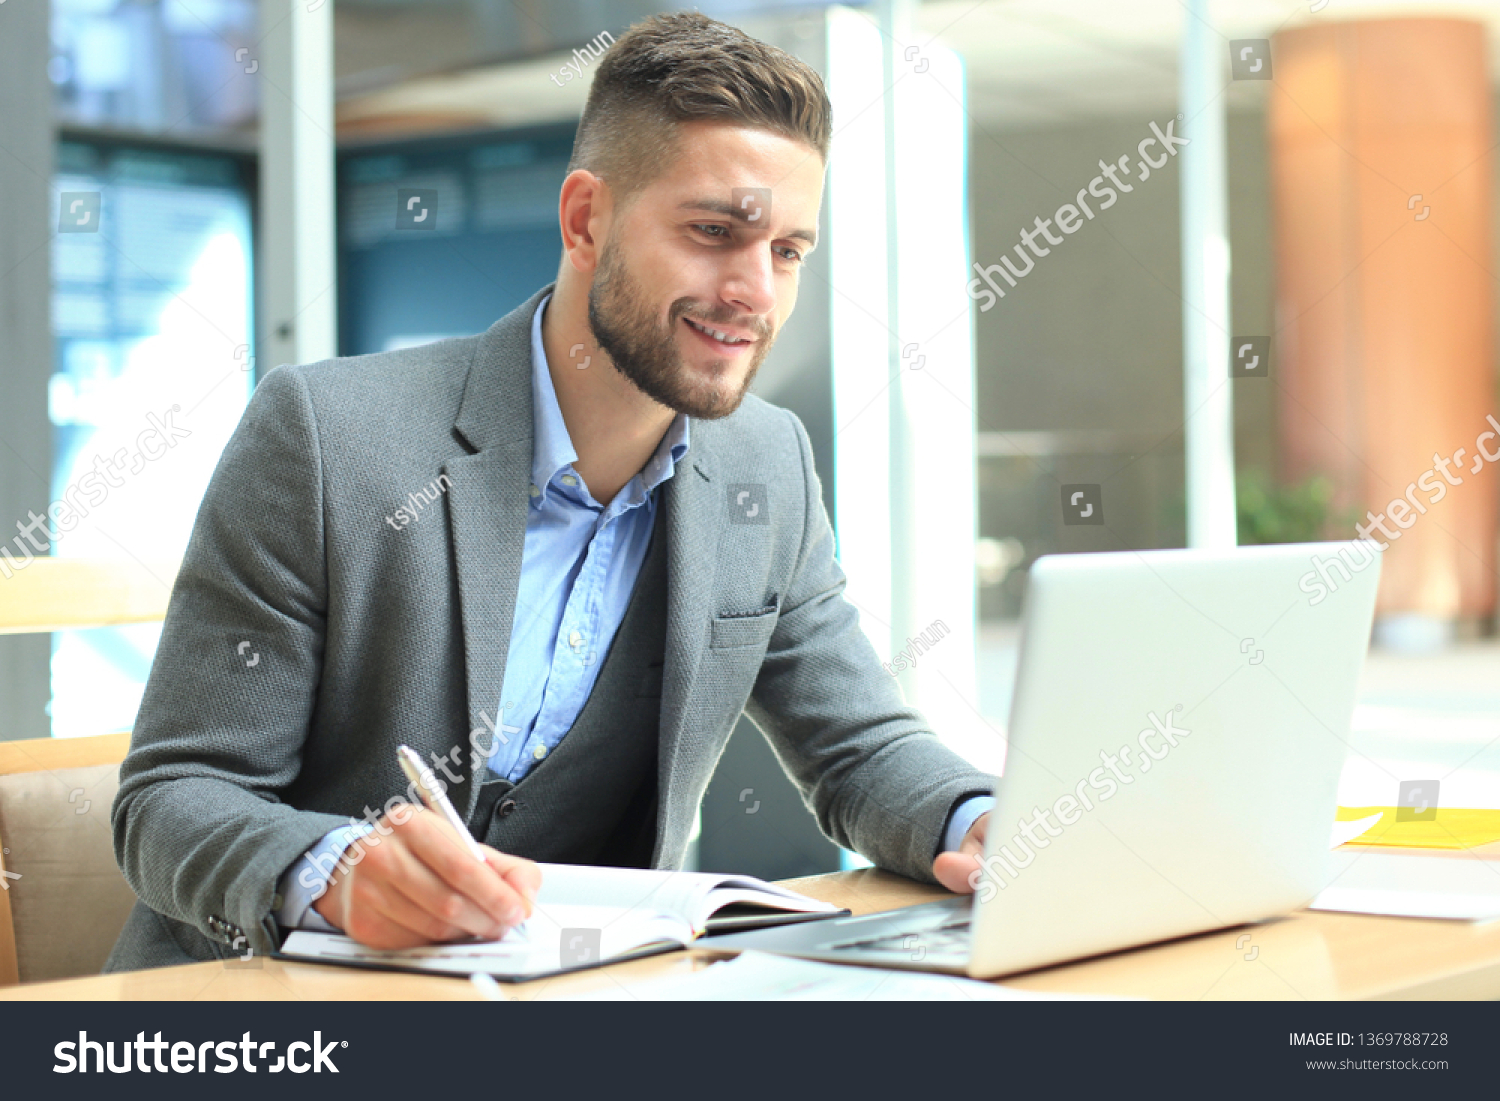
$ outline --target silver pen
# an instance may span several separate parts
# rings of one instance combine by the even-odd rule
[[[427,809],[438,814],[463,838],[472,854],[482,863],[487,862],[484,850],[474,838],[439,784],[432,769],[423,763],[418,754],[406,744],[397,746],[398,761],[403,771],[417,790]]]

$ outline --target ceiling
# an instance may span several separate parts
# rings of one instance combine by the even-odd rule
[[[962,54],[967,66],[971,114],[979,123],[1014,128],[1030,128],[1107,116],[1155,112],[1177,102],[1176,54],[1186,4],[1171,0],[931,0],[920,8],[920,30]],[[1309,23],[1409,16],[1453,16],[1478,20],[1488,25],[1492,73],[1499,72],[1500,0],[1451,4],[1437,0],[1325,0],[1316,14],[1310,10],[1319,0],[1210,0],[1209,9],[1214,26],[1224,39],[1268,38],[1278,30]],[[1265,94],[1265,83],[1239,80],[1226,87],[1227,107],[1252,106]]]
[[[573,51],[603,30],[618,31],[661,3],[607,0],[339,0],[339,129],[342,138],[536,124],[577,118],[587,93],[587,80],[553,81]],[[1177,0],[928,0],[917,11],[918,44],[935,39],[961,53],[967,65],[971,117],[979,125],[1016,129],[1159,111],[1176,103],[1176,53],[1186,4]],[[1209,0],[1210,16],[1223,39],[1268,37],[1278,30],[1311,22],[1441,14],[1479,20],[1489,28],[1493,73],[1500,70],[1500,0],[1449,3],[1442,0]],[[742,25],[755,18],[815,20],[808,6],[721,0],[696,7]],[[454,57],[503,40],[515,59],[451,69]],[[1229,83],[1225,99],[1229,109],[1254,106],[1266,92],[1261,81]],[[489,11],[481,32],[474,12]]]

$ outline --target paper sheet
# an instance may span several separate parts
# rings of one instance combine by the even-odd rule
[[[375,949],[341,935],[298,930],[290,934],[281,950],[290,957],[414,967],[436,972],[467,975],[480,970],[511,977],[572,967],[588,959],[607,959],[653,943],[687,944],[692,934],[686,923],[670,915],[623,911],[613,907],[556,905],[538,906],[530,918],[495,941],[470,941],[391,950]],[[599,938],[584,956],[577,955],[578,941],[586,945],[589,933]],[[573,942],[565,959],[563,938],[566,933]]]
[[[1333,825],[1330,840],[1330,848],[1336,848],[1359,837],[1381,821],[1383,815],[1375,813],[1367,816],[1347,821],[1340,818]],[[1341,814],[1345,808],[1339,808]]]
[[[1500,862],[1471,857],[1405,855],[1364,850],[1346,850],[1332,854],[1327,885],[1309,908],[1316,910],[1483,922],[1500,918]]]
[[[713,964],[686,977],[649,980],[591,994],[576,995],[562,1000],[735,1001],[998,1001],[1021,1000],[1094,1000],[1086,995],[1043,994],[946,975],[831,964],[747,951],[730,961]]]

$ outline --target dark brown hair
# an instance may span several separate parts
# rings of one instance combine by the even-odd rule
[[[761,42],[735,28],[693,11],[655,15],[634,25],[608,48],[596,71],[576,136],[568,171],[583,168],[605,179],[619,205],[626,207],[639,190],[673,162],[680,122],[715,121],[766,130],[806,144],[827,163],[831,132],[831,109],[822,81],[811,67],[784,51]]]

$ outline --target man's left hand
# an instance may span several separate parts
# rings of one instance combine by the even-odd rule
[[[933,873],[938,882],[951,891],[958,893],[972,893],[974,889],[970,883],[970,877],[981,868],[980,860],[984,851],[985,833],[989,811],[977,818],[964,837],[958,850],[945,852],[938,855],[934,862]]]

